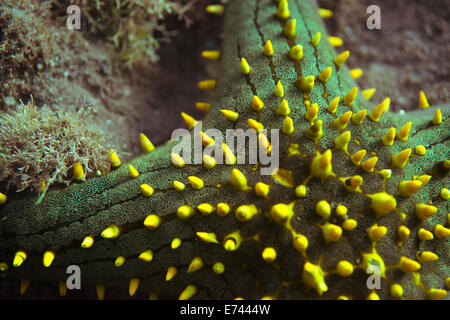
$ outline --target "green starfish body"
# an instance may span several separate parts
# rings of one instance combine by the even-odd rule
[[[63,293],[69,265],[79,265],[83,284],[97,285],[99,297],[103,297],[105,286],[129,286],[131,295],[138,289],[169,298],[257,299],[352,298],[442,299],[447,295],[450,274],[448,197],[449,147],[449,107],[429,107],[404,114],[389,113],[389,98],[374,107],[359,91],[344,63],[349,52],[338,55],[328,41],[315,2],[295,0],[232,1],[228,4],[218,81],[201,82],[198,86],[214,90],[214,102],[202,122],[203,129],[216,128],[225,133],[226,129],[279,129],[279,171],[271,175],[261,175],[259,165],[235,164],[235,154],[226,155],[225,164],[216,164],[212,157],[203,158],[204,165],[191,164],[173,151],[174,140],[155,149],[142,137],[145,153],[125,165],[113,154],[115,171],[60,190],[49,191],[40,204],[35,205],[37,195],[11,196],[0,208],[0,268],[7,277],[35,281],[60,281]],[[270,136],[259,135],[259,146],[270,153]],[[193,128],[200,123],[184,114],[188,127]],[[203,145],[211,145],[215,139],[203,135]],[[205,56],[220,57],[215,51]],[[200,104],[200,108],[208,110],[210,105]]]

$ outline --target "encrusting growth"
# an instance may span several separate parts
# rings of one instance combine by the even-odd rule
[[[131,296],[138,292],[150,292],[152,298],[193,299],[441,299],[446,297],[450,279],[448,192],[449,158],[449,108],[429,106],[424,94],[420,94],[420,110],[402,115],[389,112],[390,97],[374,105],[368,101],[376,90],[359,90],[354,81],[360,71],[350,72],[345,64],[351,52],[343,50],[338,55],[333,47],[341,43],[337,39],[328,37],[320,18],[333,15],[329,10],[319,9],[307,1],[235,0],[226,5],[209,5],[207,11],[214,14],[226,13],[223,45],[220,51],[202,52],[205,58],[221,61],[221,73],[217,80],[201,81],[197,87],[214,91],[214,101],[198,103],[196,108],[207,113],[202,123],[199,148],[218,145],[220,155],[202,154],[197,165],[174,149],[174,140],[155,148],[144,134],[140,138],[144,154],[124,165],[111,149],[111,172],[105,176],[82,180],[82,167],[73,168],[80,182],[61,190],[50,190],[39,205],[34,205],[36,195],[21,196],[0,194],[0,274],[21,280],[23,292],[36,281],[58,281],[61,294],[65,294],[66,267],[70,264],[81,265],[84,284],[96,288],[99,299],[108,298],[108,286],[127,287]],[[257,144],[267,154],[274,154],[274,140],[268,133],[274,129],[281,131],[279,142],[279,165],[269,176],[259,173],[264,164],[237,164],[236,150],[208,132],[209,128],[255,130],[258,136]],[[373,268],[379,269],[381,289],[369,289],[366,284]],[[185,126],[193,132],[199,121],[184,113]]]

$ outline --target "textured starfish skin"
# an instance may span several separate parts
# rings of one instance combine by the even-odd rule
[[[12,195],[0,208],[0,262],[4,261],[10,266],[4,273],[7,277],[35,281],[65,281],[67,265],[80,265],[83,284],[129,287],[130,279],[140,278],[139,290],[156,293],[165,298],[177,298],[188,285],[195,285],[194,299],[231,299],[237,297],[256,300],[266,296],[281,299],[335,299],[342,296],[364,300],[374,291],[382,299],[393,299],[392,284],[400,284],[404,292],[403,297],[410,299],[443,298],[450,273],[449,236],[420,241],[418,234],[421,227],[433,233],[437,224],[449,228],[448,203],[439,193],[449,185],[448,172],[442,165],[449,157],[449,106],[441,106],[442,124],[432,124],[436,106],[401,115],[385,112],[377,123],[366,116],[360,126],[350,121],[343,130],[332,127],[333,121],[348,111],[355,113],[365,108],[368,115],[374,107],[358,93],[350,108],[342,99],[355,85],[345,64],[337,68],[334,62],[337,53],[325,39],[326,32],[318,14],[316,4],[309,1],[289,1],[290,19],[282,20],[276,18],[277,4],[270,0],[231,1],[227,9],[219,74],[211,110],[203,120],[203,129],[248,128],[247,119],[253,118],[269,129],[281,129],[286,118],[274,113],[282,99],[273,94],[278,81],[282,82],[294,129],[292,135],[280,134],[280,167],[292,173],[292,186],[280,183],[281,179],[262,175],[250,165],[217,165],[208,171],[201,164],[174,168],[170,160],[174,142],[169,142],[153,151],[136,158],[129,163],[139,172],[138,178],[130,178],[128,163],[102,177],[94,178],[61,190],[49,191],[40,205],[34,205],[38,195]],[[215,212],[205,215],[198,213],[186,220],[178,219],[177,209],[185,204],[194,208],[203,203],[227,203],[232,209],[228,215],[220,216]],[[339,226],[345,221],[335,213],[337,205],[346,206],[348,218],[356,220],[358,226],[352,231],[342,230],[342,236],[336,241],[327,241],[321,227],[327,223]],[[304,136],[311,124],[305,117],[309,103],[319,106],[317,118],[323,121],[323,137],[315,141]],[[440,259],[422,264],[417,272],[401,270],[401,256],[414,260],[418,250],[434,252]],[[313,174],[312,164],[317,152],[323,155],[327,149],[332,151],[331,167],[333,174],[322,179]],[[370,195],[384,192],[395,197],[396,207],[381,216],[376,214]],[[381,261],[385,265],[381,289],[372,291],[366,287],[367,265],[379,265]],[[400,183],[427,174],[432,178],[409,198],[397,194]],[[392,146],[383,145],[381,138],[394,126],[398,131],[410,120],[412,124],[407,141],[395,140]],[[362,149],[368,150],[364,160],[376,155],[378,159],[374,172],[367,172],[352,162],[349,156]],[[229,183],[233,168],[246,175],[249,191],[237,191]],[[433,204],[438,210],[432,217],[421,221],[415,213],[415,203]],[[240,222],[235,213],[240,206],[254,204],[259,211],[250,221]],[[277,220],[272,213],[275,204],[292,204],[292,215],[287,220]],[[409,147],[414,151],[402,169],[393,167],[392,156]],[[224,242],[237,229],[244,240],[236,251],[225,251]],[[339,178],[362,176],[361,192],[350,192]],[[296,86],[297,78],[311,75],[316,78],[312,91],[305,93]],[[336,150],[335,139],[346,130],[351,132],[348,151]],[[367,230],[376,223],[387,228],[387,233],[378,241],[371,239]],[[163,218],[161,223],[154,231],[144,227],[144,220],[152,212]],[[346,260],[354,267],[353,274],[344,277],[336,273],[338,261]],[[308,248],[302,252],[293,246],[293,231],[308,238]],[[296,38],[291,40],[282,35],[283,28],[292,18],[296,18]],[[100,235],[111,223],[120,226],[120,235],[114,239],[104,239]],[[331,215],[326,220],[316,212],[316,205],[323,199],[331,205]],[[295,63],[287,54],[296,43],[303,46],[304,58]],[[253,188],[259,181],[271,186],[267,197],[257,196]],[[265,247],[273,247],[277,254],[274,263],[265,262],[261,255]],[[10,264],[18,250],[26,252],[27,258],[17,269]],[[194,190],[188,183],[188,176],[200,177],[205,183],[205,188]],[[47,250],[55,251],[55,258],[49,268],[43,266],[42,255]],[[227,109],[240,113],[235,123],[223,117],[219,109]],[[261,111],[255,112],[250,105],[255,94],[266,104]],[[204,264],[199,270],[187,273],[194,257],[201,257]],[[398,229],[403,224],[411,232],[400,247]],[[152,196],[144,198],[139,187],[147,183],[156,190]],[[218,243],[205,242],[196,232],[214,233]],[[243,56],[252,68],[248,75],[242,75],[239,65]],[[335,96],[342,97],[334,115],[326,109]],[[325,84],[317,76],[330,65],[333,73]],[[307,271],[310,265],[319,266],[324,278],[311,276]],[[275,53],[270,57],[263,54],[264,43],[270,39]],[[92,247],[83,249],[80,245],[85,236],[92,236],[95,241]],[[139,258],[140,254],[151,248],[154,258],[148,263]],[[298,198],[294,188],[305,183],[307,196]],[[317,31],[322,33],[322,39],[316,48],[310,41]],[[211,267],[220,260],[226,271],[219,275]],[[167,269],[175,266],[178,272],[170,281],[166,281]],[[186,184],[184,191],[176,191],[173,186],[175,179]],[[176,236],[183,240],[180,247],[172,250],[171,243]],[[126,262],[118,268],[113,264],[118,256],[126,257]],[[417,144],[427,148],[425,155],[414,154]],[[391,177],[387,179],[379,172],[383,169],[392,169]],[[327,289],[317,289],[325,282]]]

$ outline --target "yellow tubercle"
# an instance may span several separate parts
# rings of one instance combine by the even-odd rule
[[[256,206],[253,204],[249,205],[243,205],[238,207],[235,212],[235,215],[238,220],[242,222],[250,221],[257,213],[258,215],[258,210]]]
[[[206,8],[206,12],[217,15],[223,15],[225,11],[225,6],[220,4],[214,4],[212,5],[207,5]]]
[[[231,209],[231,208],[228,204],[224,203],[219,203],[218,205],[217,203],[216,211],[218,215],[222,217],[228,215],[230,213]]]
[[[83,240],[81,244],[81,247],[84,248],[90,248],[94,243],[94,239],[90,236],[86,236]]]
[[[207,79],[209,80],[205,80],[198,82],[197,87],[204,90],[211,90],[215,89],[216,85],[216,80],[214,79]]]
[[[371,292],[366,299],[367,300],[380,300],[380,299],[377,293],[375,292]]]
[[[147,153],[153,151],[155,148],[151,141],[149,139],[145,134],[141,133],[140,132],[140,137],[139,135],[141,147],[143,151]]]
[[[143,252],[137,257],[142,261],[147,262],[151,262],[153,259],[153,251],[151,250],[147,250]]]
[[[368,110],[364,109],[362,110],[361,110],[356,113],[352,114],[352,115],[351,119],[353,123],[357,125],[361,125],[365,117],[366,117],[367,111]]]
[[[116,152],[115,151],[111,149],[109,155],[109,159],[112,167],[117,167],[121,165],[121,162]]]
[[[337,118],[332,122],[331,126],[338,129],[344,129],[346,128],[349,121],[351,119],[352,113],[351,111],[348,111],[343,114],[343,115],[338,118]]]
[[[294,40],[296,36],[296,19],[292,19],[283,29],[282,34],[287,38],[291,40]]]
[[[286,99],[283,99],[280,104],[276,111],[275,110],[275,114],[280,115],[285,117],[289,115],[291,111],[288,105],[288,103]]]
[[[213,264],[212,268],[214,272],[214,273],[219,274],[219,275],[224,273],[225,271],[225,267],[223,263],[221,262],[217,262]]]
[[[176,153],[172,153],[171,156],[171,161],[173,166],[177,168],[181,168],[185,166],[185,164],[184,160],[181,156]]]
[[[262,257],[264,261],[268,263],[272,263],[276,260],[277,254],[276,250],[272,247],[265,247],[262,253]]]
[[[139,173],[130,163],[129,168],[129,176],[132,178],[137,178],[139,175]]]
[[[215,233],[200,232],[196,232],[196,234],[199,238],[205,242],[210,243],[219,243],[218,241]]]
[[[264,183],[260,182],[258,182],[255,186],[255,191],[256,195],[260,196],[261,197],[267,197],[267,196],[269,192],[270,186]]]
[[[285,97],[284,96],[284,89],[282,84],[281,81],[278,81],[276,85],[276,90],[275,88],[274,95],[275,95],[281,98]]]
[[[321,34],[322,33],[318,32],[311,38],[311,44],[316,47],[319,45],[321,38]]]
[[[187,300],[191,298],[195,295],[197,291],[197,287],[193,285],[188,285],[182,292],[178,298],[178,300]]]
[[[317,117],[319,109],[318,105],[319,104],[315,103],[313,105],[308,108],[307,107],[307,112],[306,112],[304,117],[311,123],[315,121]]]
[[[231,110],[223,109],[220,110],[224,117],[233,122],[235,122],[237,121],[239,117],[239,113],[235,112]]]
[[[175,190],[179,191],[179,192],[184,190],[185,188],[185,184],[179,181],[173,181],[173,186]]]
[[[427,293],[428,297],[432,300],[440,300],[447,296],[448,292],[447,290],[441,289],[432,288],[427,291]]]
[[[239,191],[245,191],[250,189],[250,188],[247,184],[247,179],[243,173],[237,169],[233,169],[231,173],[230,179],[230,183],[234,190]]]
[[[324,132],[322,128],[323,123],[322,120],[316,120],[306,131],[305,136],[309,139],[313,140],[316,142],[324,136]]]
[[[259,148],[267,154],[270,154],[271,152],[271,146],[269,141],[266,136],[262,133],[258,133],[258,144]]]
[[[374,88],[368,88],[370,89],[366,89],[362,91],[362,93],[364,97],[366,100],[370,100],[376,91],[376,89]]]
[[[417,251],[416,255],[416,259],[422,264],[438,260],[439,258],[435,253],[428,251]]]
[[[307,93],[311,92],[315,82],[315,77],[312,75],[309,76],[300,78],[299,78],[296,84],[297,84],[297,87],[305,93]]]
[[[387,232],[387,228],[384,226],[379,226],[376,224],[371,227],[370,227],[368,231],[369,237],[372,241],[378,241],[382,239],[386,234]]]
[[[203,216],[207,216],[211,214],[215,209],[211,204],[207,203],[203,203],[199,205],[198,204],[197,209]]]
[[[274,51],[273,50],[272,42],[269,40],[267,40],[264,46],[264,50],[263,51],[265,55],[269,57],[273,55]]]
[[[398,267],[404,272],[417,272],[421,267],[421,265],[416,261],[408,258],[404,256],[403,255],[400,259],[400,261]]]
[[[221,55],[220,51],[216,50],[205,50],[201,52],[201,56],[204,58],[212,60],[219,60]]]
[[[7,200],[7,196],[5,194],[1,193],[0,194],[0,205],[4,204]]]
[[[172,250],[176,249],[181,246],[182,242],[183,241],[179,238],[177,237],[173,239],[171,243],[171,248]]]
[[[223,246],[226,251],[234,251],[238,249],[241,244],[243,240],[240,234],[240,231],[238,230],[234,232],[233,232],[225,237],[223,241]]]
[[[134,295],[138,288],[140,283],[140,279],[138,278],[131,278],[129,284],[129,295],[132,296]]]
[[[334,58],[335,65],[336,64],[339,68],[342,64],[346,63],[345,62],[348,58],[350,54],[350,50],[349,52],[348,50],[343,52]]]
[[[419,103],[418,105],[420,109],[424,109],[430,107],[430,106],[426,97],[425,93],[421,90],[419,94]]]
[[[383,102],[376,106],[369,115],[369,118],[373,121],[378,123],[383,113],[389,111],[390,105],[390,99],[388,96]]]
[[[327,109],[330,113],[334,114],[336,112],[338,104],[340,100],[340,97],[338,96],[334,98],[329,104]]]
[[[102,231],[101,236],[102,237],[108,239],[112,239],[117,238],[120,234],[120,230],[118,226],[114,224],[111,225]]]
[[[252,99],[251,105],[252,109],[258,112],[264,107],[264,103],[258,96],[254,95]]]
[[[149,214],[144,221],[144,225],[147,229],[152,230],[156,229],[162,222],[162,218],[156,214]]]
[[[338,47],[343,45],[343,41],[342,38],[335,36],[329,36],[328,39],[330,44],[334,47]]]
[[[356,220],[352,219],[346,219],[342,224],[342,228],[347,231],[351,231],[355,229],[357,226],[358,225]]]
[[[202,112],[206,112],[205,113],[209,111],[212,105],[210,103],[202,102],[197,102],[196,101],[195,106],[197,109],[198,110]]]
[[[287,135],[291,135],[293,133],[294,129],[293,120],[289,117],[287,116],[284,120],[282,128],[282,132]]]
[[[371,208],[376,212],[376,216],[377,218],[382,217],[386,215],[390,212],[396,208],[397,204],[396,199],[391,195],[385,192],[381,192],[379,193],[371,194],[367,194],[367,195],[371,200]]]
[[[203,180],[201,178],[194,176],[189,176],[188,179],[189,183],[191,184],[192,188],[196,190],[200,190],[204,188],[205,185]]]
[[[322,201],[317,202],[315,209],[316,213],[325,220],[327,221],[331,214],[331,207],[329,203],[325,200],[320,200]]]
[[[333,16],[333,12],[331,10],[322,8],[319,8],[318,11],[319,14],[322,19],[331,18]]]
[[[450,229],[443,226],[444,225],[438,224],[437,224],[434,229],[434,233],[438,239],[440,239],[445,238],[450,236]]]
[[[325,275],[320,265],[315,265],[309,262],[305,262],[302,274],[302,279],[305,284],[310,287],[316,290],[320,296],[328,290],[328,288],[325,282],[324,275]]]
[[[302,185],[300,185],[296,187],[295,192],[296,196],[299,198],[304,198],[306,196],[307,192],[306,186]]]
[[[339,241],[342,235],[342,228],[339,226],[327,222],[323,225],[321,227],[323,235],[327,243],[330,242],[334,242]]]
[[[191,273],[199,270],[203,268],[204,267],[204,263],[201,257],[198,256],[194,258],[193,259],[189,265],[188,268],[187,273]]]
[[[289,204],[279,203],[272,206],[270,212],[270,216],[275,222],[279,223],[283,223],[290,220],[293,216],[294,214],[293,210],[294,202],[293,202]]]
[[[421,156],[425,155],[427,150],[423,145],[417,145],[415,148],[415,153]]]
[[[346,105],[351,107],[357,95],[358,91],[358,87],[355,87],[351,89],[343,99],[343,101]]]
[[[177,268],[172,266],[167,269],[165,280],[168,281],[172,280],[178,273],[178,269]]]
[[[330,67],[328,67],[322,71],[319,75],[318,77],[321,82],[326,83],[330,77],[332,73],[332,68]]]
[[[278,5],[276,13],[276,17],[280,19],[288,19],[290,16],[290,14],[288,6],[288,1],[286,0],[280,0]]]
[[[386,134],[381,138],[382,142],[385,146],[392,146],[394,142],[396,134],[396,130],[395,127],[391,127]]]
[[[240,69],[242,74],[247,75],[250,73],[251,69],[251,68],[247,61],[244,57],[242,57],[240,63]]]
[[[52,251],[45,251],[43,255],[43,263],[44,267],[49,268],[52,263],[55,257],[55,253]]]
[[[398,132],[396,138],[404,142],[408,140],[408,136],[411,129],[412,121],[410,121],[402,127]]]
[[[363,73],[362,69],[358,68],[354,68],[349,71],[352,78],[356,80],[356,79],[360,78],[363,74]]]
[[[312,159],[310,167],[311,175],[315,177],[319,178],[323,181],[325,179],[330,176],[335,176],[334,172],[332,170],[332,153],[330,149],[321,154],[318,152],[316,152],[316,156]]]
[[[444,189],[441,189],[440,195],[443,200],[448,201],[450,198],[450,190],[446,188],[442,188]]]
[[[342,261],[339,261],[336,267],[336,273],[342,277],[346,277],[350,276],[353,272],[354,268],[352,264],[349,262],[344,260],[340,260]]]
[[[404,291],[400,284],[392,284],[390,287],[390,292],[391,296],[395,298],[400,299],[403,297]]]
[[[198,122],[195,119],[184,112],[181,112],[181,115],[187,126],[189,130],[191,130],[196,126]]]
[[[183,205],[177,209],[177,216],[182,220],[186,220],[192,217],[195,213],[195,209],[188,205]]]
[[[348,149],[348,144],[351,138],[351,131],[346,131],[342,133],[334,140],[335,148],[338,150],[342,150],[346,152],[348,155],[347,147]]]
[[[85,176],[85,175],[82,164],[80,162],[76,162],[74,165],[73,170],[74,170],[74,174],[73,176],[74,180],[83,180]]]
[[[442,122],[442,114],[440,109],[436,109],[436,110],[433,117],[432,122],[435,125],[440,125]]]
[[[410,197],[419,190],[420,186],[421,188],[423,184],[420,180],[411,180],[407,181],[401,181],[399,184],[398,192],[401,196],[409,198]]]
[[[249,127],[258,132],[264,129],[264,125],[261,123],[253,119],[248,119],[248,123]]]
[[[122,256],[118,256],[115,260],[114,264],[116,267],[120,267],[121,266],[125,263],[126,259],[126,258]]]
[[[144,197],[150,197],[154,192],[154,188],[153,188],[147,184],[143,184],[141,185],[140,186],[141,192]]]
[[[412,152],[411,148],[408,148],[395,155],[392,156],[392,163],[393,167],[398,168],[400,169],[404,167],[408,161],[410,156]]]
[[[420,228],[417,235],[418,235],[419,240],[423,241],[430,240],[434,239],[434,234],[429,231],[423,228]]]
[[[405,226],[402,225],[398,227],[397,231],[397,235],[400,241],[404,241],[408,238],[410,234],[410,230]]]
[[[297,235],[294,237],[293,244],[294,248],[298,251],[302,253],[305,253],[307,248],[309,244],[308,238],[306,236],[302,235]]]
[[[364,162],[361,165],[362,169],[367,172],[373,172],[375,166],[378,161],[378,157],[375,156],[368,159]]]

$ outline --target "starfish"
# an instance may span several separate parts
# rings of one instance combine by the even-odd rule
[[[1,195],[0,218],[0,270],[6,277],[21,279],[21,292],[25,291],[31,281],[59,281],[60,293],[66,294],[67,266],[78,265],[83,284],[96,286],[98,297],[103,299],[106,287],[127,286],[131,296],[138,290],[150,292],[151,297],[189,299],[443,299],[450,285],[448,188],[449,158],[449,106],[430,107],[422,93],[419,110],[401,114],[389,112],[390,98],[373,105],[369,100],[373,90],[360,91],[345,64],[350,52],[337,54],[329,41],[321,18],[330,14],[309,1],[291,0],[230,1],[227,7],[212,4],[206,10],[218,14],[226,13],[222,50],[202,52],[206,58],[220,61],[219,78],[198,83],[199,89],[214,90],[214,101],[196,106],[207,113],[202,122],[182,113],[193,139],[200,139],[204,147],[219,145],[225,164],[204,155],[200,165],[173,151],[178,142],[171,140],[155,149],[146,136],[140,135],[144,153],[126,165],[111,151],[112,172],[60,190],[50,190],[39,204],[35,204],[38,195]],[[260,173],[261,164],[238,164],[231,146],[207,135],[206,130],[215,128],[225,134],[226,129],[251,129],[258,133],[258,148],[271,155],[276,154],[267,130],[279,130],[279,168],[267,176]],[[204,131],[194,134],[200,122]],[[74,175],[82,179],[82,167]]]

